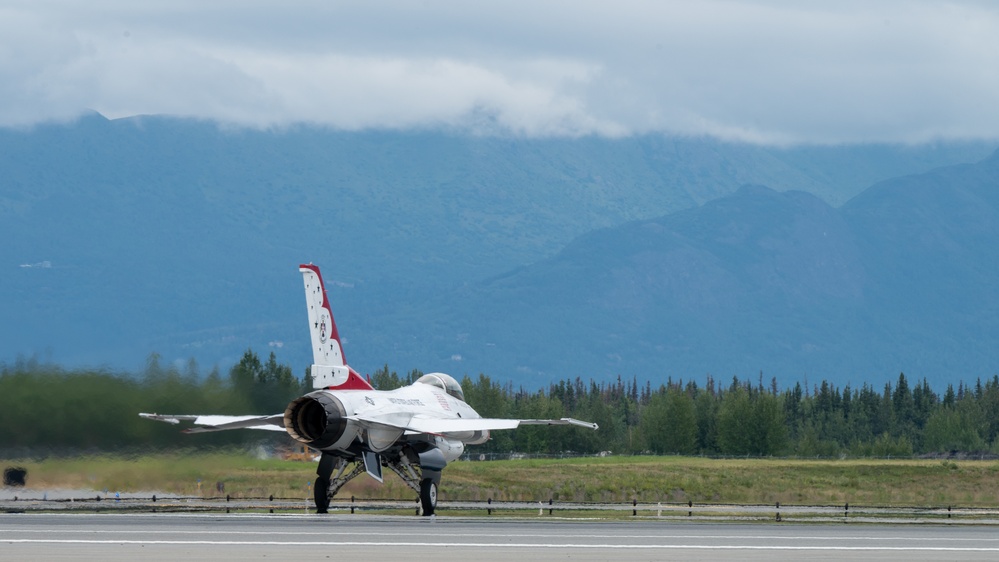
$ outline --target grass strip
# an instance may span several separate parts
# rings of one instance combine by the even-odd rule
[[[711,459],[696,457],[628,457],[454,462],[444,471],[440,492],[442,501],[519,501],[608,502],[746,504],[912,506],[999,507],[999,461],[882,460],[878,459],[814,460],[780,459]],[[33,489],[72,489],[132,492],[153,491],[187,496],[249,498],[310,498],[316,463],[256,458],[245,454],[221,452],[192,452],[129,457],[111,456],[0,460],[3,466],[21,466],[28,470],[27,485]],[[362,474],[341,491],[338,498],[408,499],[416,494],[390,474],[382,485]]]

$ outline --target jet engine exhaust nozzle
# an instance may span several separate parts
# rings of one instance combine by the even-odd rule
[[[345,409],[339,399],[324,391],[316,391],[303,396],[296,399],[289,404],[284,413],[284,424],[289,434],[298,441],[308,446],[320,449],[331,446],[341,438],[346,430],[347,424]]]

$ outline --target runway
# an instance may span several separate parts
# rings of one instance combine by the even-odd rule
[[[696,560],[760,560],[808,558],[812,560],[978,560],[999,558],[999,540],[993,527],[930,525],[846,525],[718,524],[635,521],[572,520],[516,518],[512,519],[388,516],[252,515],[25,513],[0,515],[0,543],[5,560],[184,560],[365,559],[414,558],[440,561],[477,560],[602,560],[625,557],[630,561],[671,559]]]

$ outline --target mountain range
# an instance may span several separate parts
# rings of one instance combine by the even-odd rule
[[[479,137],[444,131],[338,131],[309,127],[256,131],[164,116],[111,120],[92,115],[73,123],[0,130],[0,294],[4,295],[0,329],[0,362],[37,354],[60,363],[134,369],[153,351],[172,361],[228,366],[247,348],[276,354],[300,372],[310,361],[297,263],[313,261],[323,268],[349,360],[363,373],[383,365],[470,374],[481,372],[530,387],[566,377],[664,379],[763,375],[787,382],[807,377],[858,381],[906,374],[936,381],[992,375],[996,360],[995,277],[997,161],[994,142],[948,142],[915,146],[764,147],[700,138],[665,137],[546,139]]]
[[[999,153],[977,164],[949,167],[876,184],[838,209],[807,193],[749,185],[703,206],[582,235],[555,256],[467,289],[447,304],[454,310],[474,310],[477,314],[433,329],[442,336],[441,349],[455,349],[469,363],[490,365],[513,359],[517,370],[537,376],[574,372],[599,379],[602,373],[645,373],[650,380],[737,376],[789,384],[807,379],[859,384],[905,373],[939,385],[995,375],[999,364],[999,289]],[[497,324],[482,319],[499,315],[517,320]]]

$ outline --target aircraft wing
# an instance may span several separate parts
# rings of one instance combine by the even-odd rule
[[[422,433],[428,433],[443,434],[459,432],[514,429],[522,425],[574,425],[594,429],[598,428],[597,424],[582,421],[571,418],[551,419],[515,419],[493,418],[426,418],[416,417],[409,424],[411,428]]]
[[[352,416],[348,419],[353,419],[363,425],[377,425],[405,430],[414,433],[422,433],[442,435],[465,432],[513,429],[521,425],[574,425],[594,429],[598,428],[597,424],[582,421],[571,418],[551,419],[513,419],[491,418],[437,418],[421,416],[415,416],[406,423],[400,423],[396,421],[380,417],[366,416]]]
[[[184,433],[198,433],[247,428],[252,429],[259,429],[285,432],[284,415],[279,414],[264,416],[187,415],[163,415],[152,413],[140,413],[139,416],[148,419],[174,424],[178,424],[182,421],[192,421],[195,427],[184,429]]]

